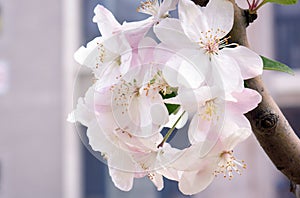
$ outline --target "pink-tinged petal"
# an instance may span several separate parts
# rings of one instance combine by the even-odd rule
[[[199,167],[199,170],[197,171],[185,171],[182,175],[180,180],[179,181],[178,185],[179,189],[183,194],[188,195],[192,195],[200,192],[207,188],[208,186],[213,180],[215,176],[214,177],[213,172],[214,170],[210,167],[213,167],[213,165],[207,164],[203,167]]]
[[[216,144],[221,134],[222,130],[222,121],[219,123],[215,122],[218,120],[210,120],[200,119],[202,118],[198,116],[200,115],[195,115],[191,121],[188,133],[189,141],[190,141],[192,145],[196,145],[197,147],[197,156],[201,157],[201,158],[207,155],[213,148]]]
[[[218,38],[222,38],[228,34],[232,28],[233,24],[234,16],[234,12],[233,5],[230,1],[226,0],[210,0],[204,11],[205,13],[207,23],[212,32],[217,32]]]
[[[123,191],[127,191],[131,190],[133,186],[134,174],[135,173],[130,173],[117,170],[113,168],[109,168],[109,173],[112,179],[112,180],[116,187]]]
[[[103,154],[107,154],[107,159],[108,167],[111,168],[117,169],[121,171],[133,173],[136,172],[137,169],[136,162],[133,161],[132,156],[132,155],[135,151],[136,150],[131,150],[130,147],[126,147],[126,144],[116,137],[112,137],[114,136],[110,134],[108,134],[112,136],[110,138],[109,136],[110,144],[113,145],[113,150],[109,153],[105,153]]]
[[[180,22],[178,19],[171,18],[167,18],[167,19],[162,20],[158,25],[154,26],[154,32],[160,41],[168,46],[172,49],[177,50],[175,49],[189,48],[194,46],[185,34]]]
[[[256,91],[251,89],[246,88],[241,92],[233,92],[232,95],[235,99],[236,97],[237,102],[228,102],[227,104],[232,113],[239,114],[244,114],[257,107],[260,102],[261,102],[262,98],[260,94]]]
[[[157,173],[158,172],[152,172],[148,174],[148,177],[153,183],[156,187],[158,191],[160,191],[164,188],[164,184],[162,175]]]
[[[121,29],[121,25],[119,23],[115,18],[111,12],[101,5],[97,5],[94,10],[95,15],[92,21],[98,24],[98,27],[103,37],[108,37],[110,36]]]
[[[156,41],[153,39],[149,37],[145,37],[147,38],[142,39],[139,44],[138,50],[139,56],[140,59],[143,64],[148,64],[152,62],[153,62],[154,58],[154,51],[157,45]]]
[[[234,58],[238,64],[240,68],[243,79],[250,79],[262,74],[263,70],[263,64],[262,60],[259,55],[256,54],[256,53],[249,49],[243,46],[237,46],[239,47],[231,48],[225,48],[220,51],[225,54]]]
[[[163,43],[159,43],[155,48],[154,53],[154,57],[155,63],[156,63],[163,66],[164,64],[177,52],[173,50],[168,47],[168,46]]]
[[[164,15],[165,14],[169,11],[177,9],[176,8],[176,6],[178,2],[178,0],[164,0],[161,4],[159,9],[158,16],[159,17],[163,17]]]
[[[238,127],[251,130],[251,125],[248,119],[243,115],[242,115],[234,114],[236,115],[232,115],[231,118],[238,126]]]
[[[130,45],[133,50],[137,49],[140,42],[145,36],[146,34],[152,26],[153,24],[151,20],[144,20],[144,21],[125,23],[124,23],[123,27],[124,33]]]
[[[201,119],[200,115],[196,114],[195,114],[191,121],[188,132],[188,136],[189,140],[192,145],[200,142],[204,142],[207,140],[207,136],[213,124],[212,120]],[[217,140],[217,137],[216,138]]]
[[[235,147],[240,143],[246,140],[251,134],[252,133],[250,128],[241,128],[234,122],[228,119],[224,122],[220,138],[221,143],[222,141],[223,146],[223,150],[231,150]]]

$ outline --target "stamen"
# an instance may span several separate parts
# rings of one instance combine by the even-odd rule
[[[215,170],[213,174],[216,176],[221,173],[221,175],[222,173],[224,178],[228,178],[230,180],[232,179],[234,175],[233,174],[234,172],[240,175],[241,175],[241,171],[242,169],[246,169],[246,165],[244,161],[237,160],[233,155],[233,151],[225,151],[220,154],[221,161],[219,162],[217,170]]]
[[[230,36],[222,39],[218,38],[225,34],[225,31],[218,29],[215,31],[212,29],[211,29],[206,32],[201,32],[202,35],[198,42],[198,43],[202,49],[203,48],[206,52],[205,53],[211,56],[212,55],[217,55],[219,51],[220,50],[226,47],[237,46],[239,45],[235,44],[232,44],[234,43],[229,44],[229,39],[232,37]]]
[[[148,0],[144,2],[141,2],[141,5],[137,8],[137,12],[139,12],[151,15],[156,15],[158,12],[159,6],[160,4],[161,3],[157,1],[159,0]]]
[[[206,101],[204,106],[202,106],[200,110],[199,115],[203,120],[210,121],[216,116],[216,117],[218,121],[219,117],[217,111],[217,106],[215,102],[215,99],[211,99],[213,100]]]

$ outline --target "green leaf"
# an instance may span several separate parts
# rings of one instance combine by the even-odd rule
[[[283,72],[288,73],[292,75],[294,75],[294,73],[292,69],[286,65],[282,63],[278,62],[274,60],[272,60],[263,56],[261,56],[261,57],[263,61],[263,69],[266,70],[271,70]]]
[[[274,3],[275,3],[283,5],[288,5],[295,4],[299,1],[297,0],[264,0],[264,3],[269,3],[267,2]]]
[[[178,93],[173,92],[168,94],[164,94],[160,92],[160,95],[164,98],[162,99],[167,99],[172,98],[178,95],[176,94]]]
[[[173,113],[174,114],[176,114],[180,108],[180,105],[174,104],[165,104],[169,113],[169,115]]]

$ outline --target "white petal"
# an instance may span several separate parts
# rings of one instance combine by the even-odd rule
[[[183,29],[182,29],[180,21],[177,19],[172,18],[168,18],[163,20],[158,24],[159,25],[154,26],[154,31],[159,40],[163,43],[171,47],[170,49],[177,49],[188,48],[194,45],[192,44],[185,34]]]
[[[165,14],[169,11],[177,9],[176,8],[176,6],[178,2],[178,0],[164,0],[161,4],[159,9],[158,16],[159,17],[164,17],[163,15]]]
[[[169,167],[166,168],[162,169],[161,169],[157,171],[157,172],[161,174],[166,178],[172,180],[178,181],[181,175],[181,171],[179,171],[173,168]]]
[[[243,46],[237,46],[239,47],[231,48],[225,48],[222,50],[222,54],[223,53],[234,58],[237,62],[240,68],[243,78],[244,79],[250,79],[262,74],[263,70],[263,63],[261,58],[256,53],[249,49]]]
[[[81,123],[81,124],[85,126],[89,126],[91,121],[92,121],[95,119],[94,106],[94,86],[91,86],[86,93],[84,98],[79,98],[78,101],[76,108],[70,115],[68,119],[71,121],[77,121]]]
[[[227,150],[231,150],[238,144],[246,140],[251,134],[252,133],[250,128],[240,128],[235,122],[231,122],[233,121],[226,119],[223,125],[223,126],[221,134],[221,141],[224,147],[223,149]],[[246,122],[246,119],[243,115],[243,117]]]
[[[125,172],[117,170],[113,168],[109,168],[109,172],[113,182],[117,188],[121,189],[119,190],[127,191],[131,190],[133,186],[134,174],[132,173]]]
[[[158,125],[162,125],[166,123],[167,122],[168,122],[169,117],[167,108],[166,107],[163,103],[160,104],[156,103],[158,104],[153,104],[150,108],[150,112],[152,119],[152,123]]]
[[[214,85],[224,89],[225,93],[230,93],[234,91],[241,91],[244,87],[244,82],[239,68],[238,65],[234,59],[228,56],[226,56],[221,54],[219,55],[213,56],[212,61],[212,66],[213,72],[212,76],[214,80],[213,81]]]
[[[110,36],[121,28],[121,26],[115,18],[111,12],[101,5],[97,5],[94,10],[95,15],[92,21],[98,24],[98,27],[103,37],[108,37]]]
[[[206,20],[206,17],[203,12],[201,8],[193,2],[189,0],[180,0],[178,7],[179,18],[182,22],[182,26],[184,31],[189,38],[191,40],[194,42],[198,42],[201,35],[201,32],[205,32],[209,30],[209,27]]]
[[[158,191],[161,191],[163,189],[164,185],[163,179],[162,175],[161,175],[156,172],[153,172],[148,175],[150,176],[148,176],[153,183],[157,188]]]
[[[176,104],[181,104],[186,111],[193,113],[199,109],[205,102],[214,98],[217,97],[215,89],[207,86],[201,86],[200,88],[194,89],[182,88],[178,90],[178,96],[175,97],[176,100],[173,102],[179,101],[181,101]],[[167,101],[165,100],[167,103],[168,101],[167,99]],[[172,103],[175,104],[177,103]]]
[[[96,66],[96,57],[93,57],[89,55],[97,48],[99,42],[100,44],[103,40],[102,37],[97,37],[88,43],[86,47],[83,46],[78,49],[74,54],[74,58],[79,64],[84,65],[88,67],[93,68]]]
[[[234,12],[233,5],[230,1],[226,0],[210,0],[204,11],[208,25],[212,30],[213,31],[222,30],[217,32],[218,37],[221,38],[228,34],[231,29],[232,29],[234,17]]]
[[[179,68],[178,73],[178,78],[177,76],[178,83],[186,87],[187,88],[196,88],[200,87],[200,86],[204,80],[204,75],[190,62],[183,60]]]
[[[179,189],[183,194],[188,195],[192,195],[200,192],[207,188],[209,184],[213,181],[214,178],[213,171],[211,168],[207,167],[201,170],[201,169],[198,171],[185,171],[183,174],[181,179],[178,184],[179,188]]]

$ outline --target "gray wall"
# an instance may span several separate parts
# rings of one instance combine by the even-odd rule
[[[61,168],[62,158],[61,150],[62,146],[62,121],[61,117],[62,99],[62,92],[61,37],[62,32],[61,19],[61,0],[42,1],[40,0],[0,0],[0,5],[2,9],[3,26],[3,30],[0,36],[0,60],[7,61],[10,72],[10,83],[8,92],[4,95],[0,95],[0,161],[1,165],[0,182],[0,198],[58,198],[62,197],[62,172]]]

